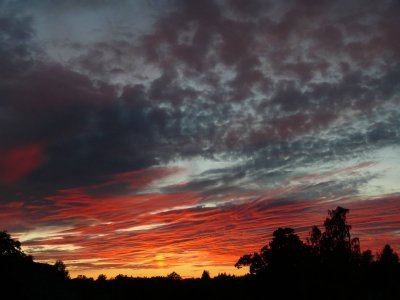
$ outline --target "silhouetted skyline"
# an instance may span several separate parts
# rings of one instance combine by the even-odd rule
[[[135,277],[122,274],[109,278],[104,273],[95,278],[80,275],[71,279],[68,269],[62,260],[58,260],[52,265],[35,262],[32,256],[25,254],[21,248],[21,243],[13,238],[5,231],[0,231],[0,282],[19,298],[40,299],[125,299],[132,296],[149,299],[237,299],[258,298],[301,299],[398,299],[400,295],[400,264],[398,255],[388,243],[374,256],[370,249],[361,251],[359,238],[352,233],[352,226],[348,222],[349,208],[338,207],[329,211],[322,228],[312,226],[307,239],[303,242],[291,227],[280,227],[274,231],[272,239],[257,252],[246,254],[239,258],[234,267],[240,268],[249,266],[249,273],[243,276],[236,276],[224,273],[211,277],[209,271],[203,270],[201,278],[184,278],[174,271],[165,276]],[[7,294],[4,288],[0,295]]]

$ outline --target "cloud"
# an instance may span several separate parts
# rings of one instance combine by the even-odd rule
[[[43,147],[40,145],[34,145],[36,144],[23,147],[11,149],[4,150],[0,149],[0,184],[12,184],[17,183],[21,179],[39,167],[42,162],[43,158]]]
[[[151,261],[155,261],[156,255],[164,254],[163,264],[166,268],[190,263],[201,259],[207,266],[224,265],[231,265],[243,254],[261,248],[270,238],[273,231],[280,226],[289,226],[295,228],[302,238],[306,238],[311,225],[321,225],[327,210],[332,208],[333,202],[271,199],[264,198],[240,204],[228,205],[212,208],[190,208],[168,211],[150,215],[138,215],[134,218],[138,224],[148,224],[131,226],[134,222],[128,221],[123,215],[127,208],[121,201],[108,202],[113,204],[96,211],[97,218],[109,219],[113,215],[119,215],[125,222],[122,227],[116,223],[93,224],[88,226],[78,222],[86,215],[85,211],[93,211],[92,200],[84,199],[75,202],[76,208],[81,210],[80,219],[74,220],[73,214],[66,218],[73,211],[61,205],[53,213],[63,215],[74,228],[70,229],[63,229],[55,234],[58,238],[43,240],[34,239],[25,241],[25,245],[35,250],[36,257],[43,260],[61,258],[67,261],[74,260],[73,264],[81,270],[95,268],[97,265],[85,265],[85,259],[96,259],[98,263],[123,269],[131,264],[152,266]],[[339,203],[350,208],[349,222],[353,225],[353,234],[361,239],[363,249],[370,248],[377,251],[386,241],[396,248],[398,239],[397,230],[398,219],[397,196],[360,201],[356,200],[342,199]],[[66,248],[65,252],[55,253],[47,249]],[[376,231],[379,237],[371,239],[371,233]],[[159,268],[155,262],[152,268]],[[38,232],[46,232],[39,228]],[[132,204],[138,201],[133,199]],[[103,206],[104,202],[96,207]]]
[[[255,250],[255,240],[266,239],[277,226],[294,226],[304,238],[310,222],[320,222],[333,204],[347,204],[352,212],[354,228],[366,242],[366,247],[378,248],[378,242],[389,241],[396,246],[398,221],[395,213],[397,196],[393,181],[395,169],[382,175],[387,165],[396,165],[396,159],[379,153],[397,153],[400,133],[399,118],[399,6],[397,1],[337,1],[288,1],[213,1],[121,2],[116,6],[107,1],[72,1],[65,4],[12,1],[1,3],[0,29],[0,185],[1,226],[20,234],[56,231],[57,238],[45,242],[39,238],[28,240],[26,245],[41,259],[61,258],[69,260],[76,269],[114,266],[120,268],[160,267],[155,257],[156,251],[164,254],[163,266],[178,266],[192,262],[228,266],[243,252]],[[65,247],[65,253],[56,253],[55,246]],[[387,213],[385,221],[378,212]]]

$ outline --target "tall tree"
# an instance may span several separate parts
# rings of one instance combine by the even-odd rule
[[[328,211],[328,217],[323,224],[325,230],[318,239],[318,230],[314,228],[311,234],[315,243],[313,251],[318,253],[322,261],[331,263],[334,265],[340,265],[359,262],[361,258],[359,238],[352,238],[351,233],[351,226],[347,222],[347,215],[350,210],[339,206],[336,209]]]
[[[59,260],[57,260],[54,265],[54,267],[55,269],[62,278],[69,278],[69,272],[66,268],[66,266],[63,261]]]
[[[346,216],[349,210],[340,206],[333,210],[329,210],[328,213],[329,217],[324,222],[325,231],[322,235],[321,240],[322,245],[322,250],[327,251],[349,251],[351,248],[351,236],[350,231],[352,226],[348,224],[347,225]]]

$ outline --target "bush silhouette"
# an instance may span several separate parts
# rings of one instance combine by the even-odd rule
[[[173,280],[181,280],[182,278],[180,275],[175,272],[173,272],[167,275],[167,277],[168,279]]]

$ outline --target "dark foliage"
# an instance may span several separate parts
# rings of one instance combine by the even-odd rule
[[[21,249],[21,245],[19,241],[13,240],[6,231],[0,231],[0,285],[6,287],[8,291],[12,291],[18,293],[12,298],[21,299],[55,299],[55,295],[58,295],[58,299],[67,299],[68,290],[66,285],[68,277],[68,272],[63,262],[59,261],[52,265],[34,262],[31,256],[26,255]],[[3,295],[0,295],[0,299],[6,299],[7,292],[3,291]]]
[[[5,231],[1,231],[0,234],[0,257],[4,257],[20,259],[24,259],[27,257],[26,256],[21,249],[21,244],[19,241],[12,239],[10,235]]]
[[[249,266],[250,273],[253,277],[268,283],[273,287],[278,287],[282,289],[281,295],[289,295],[294,289],[296,298],[313,299],[400,299],[400,270],[399,257],[390,246],[386,245],[375,260],[370,249],[361,253],[359,238],[351,236],[351,228],[346,219],[349,210],[338,206],[336,209],[328,211],[328,217],[323,224],[324,232],[316,226],[312,226],[307,243],[303,243],[291,228],[279,228],[274,232],[272,241],[258,252],[241,256],[235,266],[239,268]],[[284,287],[291,286],[289,291]]]
[[[205,270],[204,270],[201,277],[202,280],[207,280],[211,279],[209,271]]]
[[[250,274],[240,277],[223,273],[211,279],[209,272],[204,270],[200,279],[183,279],[175,271],[165,277],[137,278],[121,275],[111,279],[102,274],[95,280],[82,275],[70,280],[65,264],[61,260],[52,265],[37,263],[22,251],[20,242],[12,239],[7,232],[0,232],[0,283],[3,288],[1,299],[8,295],[6,291],[13,291],[16,299],[175,299],[353,299],[400,299],[400,267],[398,255],[389,245],[385,245],[381,252],[374,256],[370,250],[361,252],[359,240],[351,236],[351,228],[346,219],[349,210],[339,207],[328,212],[322,231],[316,226],[312,227],[307,241],[303,242],[292,228],[278,228],[273,234],[273,239],[258,252],[243,255],[236,264],[238,268],[248,266]]]

